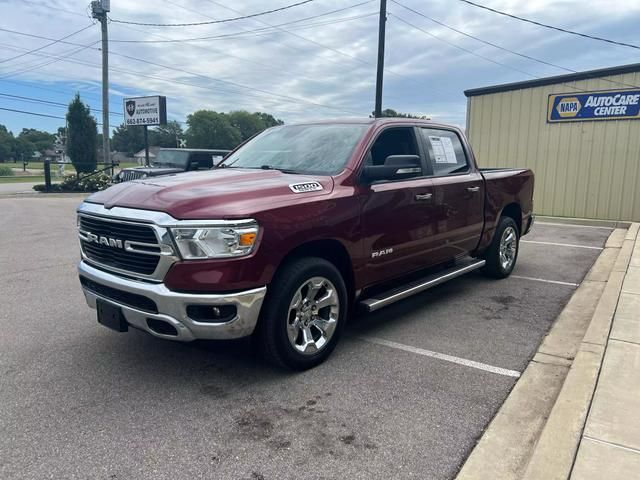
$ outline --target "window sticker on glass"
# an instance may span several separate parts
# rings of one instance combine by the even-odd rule
[[[443,137],[429,136],[430,143],[431,143],[436,164],[457,164],[455,152],[451,138],[447,137]]]

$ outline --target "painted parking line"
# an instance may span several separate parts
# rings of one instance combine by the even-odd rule
[[[524,240],[519,241],[522,243],[537,244],[544,245],[557,246],[575,248],[580,248],[598,250],[603,250],[603,247],[588,246],[584,245],[572,244],[561,243],[551,242],[540,241]]]
[[[359,336],[354,338],[370,343],[384,346],[400,350],[457,364],[489,372],[501,375],[515,378],[519,378],[521,373],[515,370],[511,370],[486,364],[479,362],[445,354],[424,349],[403,344],[375,337],[369,337]]]
[[[614,228],[612,227],[601,226],[591,225],[567,224],[562,223],[544,222],[536,221],[534,225],[545,225],[554,226],[569,227],[584,228],[605,229],[610,230],[614,230]]]
[[[580,284],[574,283],[561,281],[551,280],[533,277],[529,277],[516,275],[510,275],[510,278],[514,278],[533,281],[561,285],[574,287],[578,287],[579,285]]]

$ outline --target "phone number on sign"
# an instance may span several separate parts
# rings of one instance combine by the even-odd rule
[[[148,118],[126,119],[126,125],[148,125],[159,124],[159,117],[146,117]]]

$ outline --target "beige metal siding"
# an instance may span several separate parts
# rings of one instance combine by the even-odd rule
[[[579,90],[583,91],[625,89],[640,85],[640,73],[627,74],[469,97],[468,131],[471,144],[481,167],[525,167],[533,169],[536,175],[535,204],[536,214],[615,220],[640,221],[640,192],[636,192],[640,184],[640,120],[622,120],[546,123],[548,94],[569,93]]]

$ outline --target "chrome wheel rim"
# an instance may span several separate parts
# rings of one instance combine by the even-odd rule
[[[518,240],[517,239],[517,233],[514,227],[510,226],[504,230],[501,238],[499,255],[500,259],[500,264],[503,270],[506,271],[510,269],[513,265],[516,257]]]
[[[287,332],[289,341],[292,347],[298,352],[305,355],[313,355],[327,346],[335,331],[339,317],[340,307],[338,293],[332,282],[323,277],[313,277],[304,282],[297,290],[293,297],[289,307],[287,323]]]

